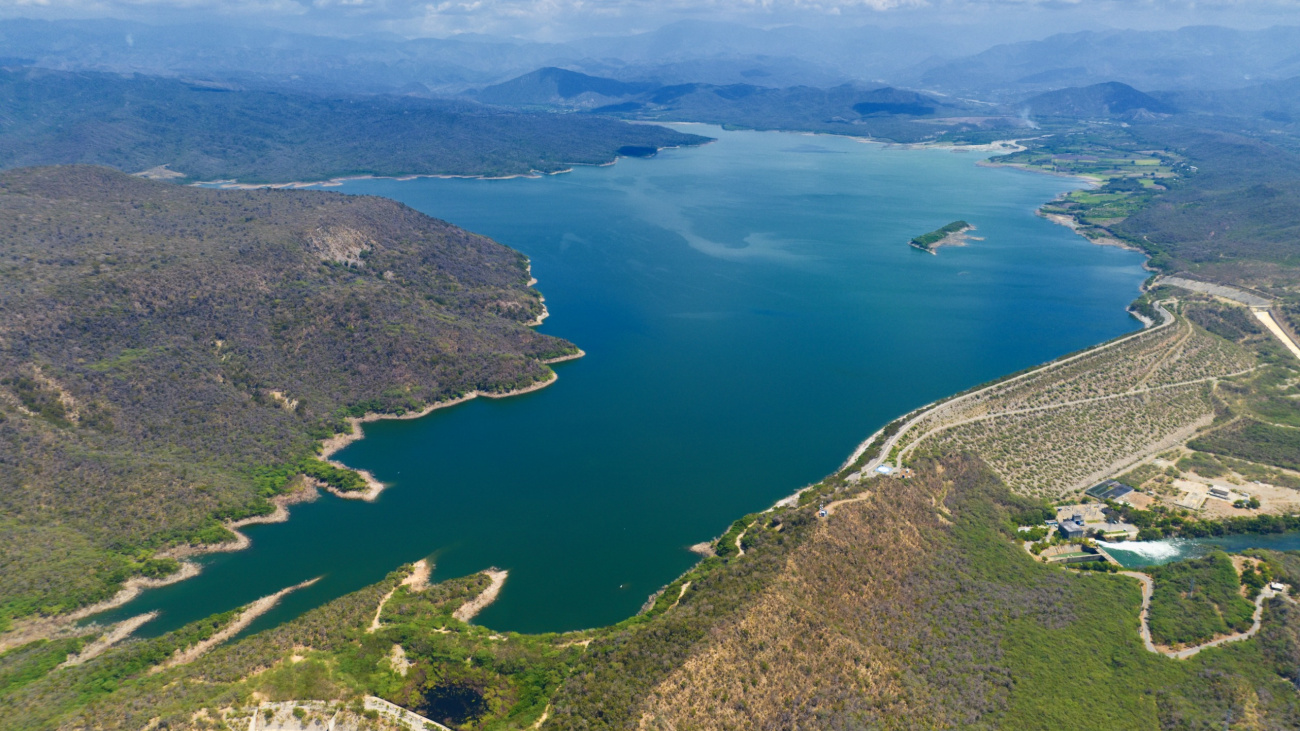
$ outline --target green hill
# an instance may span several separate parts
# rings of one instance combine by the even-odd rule
[[[0,175],[0,392],[0,620],[7,616],[65,610],[107,597],[128,575],[168,568],[147,561],[154,551],[179,543],[220,541],[231,536],[216,520],[270,512],[267,499],[283,488],[320,439],[346,428],[344,418],[367,411],[400,412],[475,389],[502,392],[552,377],[542,359],[576,351],[572,345],[528,328],[542,307],[522,254],[386,199],[300,191],[219,191],[151,182],[99,167],[21,169]]]
[[[1081,118],[1094,118],[1115,117],[1136,114],[1144,110],[1149,113],[1166,114],[1176,111],[1172,106],[1126,84],[1115,82],[1107,82],[1084,87],[1075,87],[1056,90],[1034,96],[1023,103],[1025,108],[1034,116]]]
[[[580,105],[596,106],[643,93],[656,88],[657,84],[646,82],[626,82],[553,67],[546,67],[502,83],[487,87],[476,93],[476,98],[486,103],[513,106],[546,105]]]

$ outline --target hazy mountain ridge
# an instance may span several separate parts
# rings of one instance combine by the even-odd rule
[[[256,90],[214,91],[212,85],[158,77],[0,68],[0,167],[81,163],[108,165],[133,173],[164,165],[190,180],[236,179],[251,182],[284,182],[363,174],[386,175],[437,174],[498,176],[560,171],[574,164],[603,164],[614,160],[622,148],[699,144],[706,139],[659,127],[569,115],[523,114],[461,100],[429,100],[386,96],[334,97]]]
[[[1152,96],[1120,82],[1107,82],[1086,87],[1073,87],[1039,94],[1024,101],[1021,106],[1032,116],[1087,118],[1097,117],[1130,116],[1143,112],[1161,114],[1169,114],[1176,111],[1174,107]]]
[[[1000,45],[983,52],[904,76],[903,81],[952,92],[992,93],[1003,97],[1063,87],[1118,81],[1143,89],[1224,89],[1253,85],[1264,79],[1282,79],[1300,75],[1300,27],[1276,27],[1254,32],[1217,27],[1189,27],[1174,31],[1088,31],[1056,35],[1042,40]]]

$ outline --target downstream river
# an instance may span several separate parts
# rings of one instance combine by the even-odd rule
[[[476,620],[495,629],[534,632],[570,630],[614,623],[636,613],[648,596],[698,560],[686,547],[722,533],[732,521],[834,471],[860,440],[891,419],[929,401],[1139,328],[1125,310],[1145,276],[1138,253],[1095,245],[1035,215],[1036,207],[1078,184],[1068,179],[976,165],[984,153],[889,148],[844,138],[682,126],[719,139],[713,144],[536,179],[488,180],[442,179],[352,181],[331,190],[390,197],[527,253],[551,313],[542,329],[578,344],[588,357],[556,366],[559,382],[532,394],[501,400],[480,399],[415,420],[373,423],[338,459],[371,472],[390,486],[374,504],[330,498],[293,507],[289,523],[248,528],[252,549],[205,558],[201,576],[147,593],[104,620],[161,609],[141,634],[155,634],[319,575],[323,580],[292,595],[252,627],[265,628],[373,582],[403,563],[430,556],[439,580],[497,566],[511,572],[499,599]],[[924,254],[905,242],[959,218],[978,227],[969,246]]]
[[[1173,539],[1150,541],[1114,543],[1102,542],[1103,547],[1125,568],[1137,568],[1204,556],[1215,550],[1237,553],[1250,548],[1260,548],[1281,551],[1300,550],[1300,532],[1288,532],[1272,534],[1237,534],[1219,537],[1192,539]]]

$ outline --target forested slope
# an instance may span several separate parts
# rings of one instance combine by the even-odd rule
[[[613,161],[623,147],[654,148],[705,143],[708,139],[660,127],[585,116],[518,113],[471,103],[384,96],[333,98],[286,92],[257,91],[156,77],[62,72],[28,68],[0,68],[0,168],[58,164],[99,164],[135,173],[163,165],[191,180],[236,179],[245,182],[286,182],[365,174],[392,176],[429,174],[497,176],[559,171],[573,164],[601,164]]]
[[[300,191],[218,191],[151,182],[99,167],[23,169],[0,174],[0,483],[0,621],[38,611],[57,612],[107,597],[126,575],[172,568],[148,560],[155,550],[175,543],[220,541],[231,536],[216,520],[270,512],[269,502],[320,439],[346,428],[345,416],[368,411],[398,412],[472,390],[504,391],[552,377],[541,359],[574,352],[573,345],[528,328],[542,307],[522,254],[386,199]]]
[[[61,657],[66,648],[50,643],[0,657],[0,676],[29,678],[0,691],[0,710],[19,728],[137,728],[155,718],[159,728],[185,727],[186,720],[207,717],[242,729],[265,700],[356,702],[361,695],[375,694],[464,729],[914,729],[1209,729],[1249,708],[1252,729],[1286,729],[1300,724],[1300,702],[1291,684],[1300,661],[1300,612],[1280,597],[1266,604],[1264,627],[1256,638],[1179,661],[1146,651],[1138,635],[1139,585],[1130,577],[1067,570],[1038,562],[1015,543],[1015,523],[1042,516],[1041,506],[1013,495],[973,456],[951,456],[921,463],[913,480],[878,478],[851,487],[835,476],[813,487],[802,504],[746,517],[714,546],[720,551],[668,586],[644,614],[615,626],[566,635],[499,634],[455,620],[452,610],[487,584],[481,574],[423,589],[396,587],[398,576],[322,606],[281,627],[226,646],[187,666],[151,672],[150,666],[222,617],[205,620],[159,638],[129,641],[84,665],[36,675],[41,656]],[[824,518],[815,515],[820,502],[847,498]],[[745,552],[721,551],[738,536]]]

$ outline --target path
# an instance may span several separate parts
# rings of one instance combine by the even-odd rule
[[[1300,360],[1300,344],[1277,323],[1268,309],[1274,304],[1269,298],[1234,287],[1209,283],[1178,277],[1163,277],[1159,282],[1184,289],[1222,298],[1249,307],[1255,315],[1276,338],[1296,357]]]
[[[428,563],[424,558],[414,563],[412,572],[391,590],[384,595],[376,609],[372,622],[366,630],[367,634],[376,632],[380,627],[380,616],[387,603],[395,593],[398,587],[406,586],[417,592],[427,588],[432,567]]]
[[[834,513],[835,509],[842,505],[859,502],[866,500],[872,495],[869,491],[866,491],[854,497],[834,501],[824,506],[822,509],[828,517]]]
[[[1018,381],[1039,375],[1047,370],[1061,367],[1078,360],[1118,346],[1133,339],[1147,335],[1156,330],[1169,326],[1175,322],[1174,316],[1166,310],[1161,302],[1153,305],[1162,317],[1162,323],[1113,341],[1040,366],[1017,376],[1002,380],[985,387],[948,400],[935,403],[912,412],[913,416],[904,423],[894,435],[885,440],[878,455],[866,463],[860,471],[863,476],[869,474],[886,461],[894,446],[919,421],[931,415],[936,409],[948,408],[978,397],[995,388],[1001,388]],[[869,436],[845,462],[846,467],[856,461],[873,441],[882,433],[883,429]]]
[[[1277,595],[1286,596],[1286,590],[1275,592],[1270,587],[1264,587],[1256,598],[1252,627],[1246,631],[1227,635],[1202,644],[1176,651],[1161,649],[1152,642],[1149,625],[1149,613],[1154,584],[1149,576],[1139,572],[1123,571],[1118,574],[1138,579],[1142,586],[1142,604],[1140,614],[1140,633],[1145,647],[1149,652],[1161,654],[1174,659],[1187,659],[1206,649],[1219,646],[1227,643],[1245,640],[1254,636],[1261,629],[1264,600]]]
[[[481,572],[489,577],[491,583],[485,590],[472,600],[468,601],[453,613],[453,617],[461,622],[468,623],[480,612],[495,601],[508,576],[508,571],[491,568]]]
[[[668,611],[676,607],[680,602],[689,588],[693,583],[689,581],[684,582],[679,593],[679,595],[669,607],[664,611]]]

